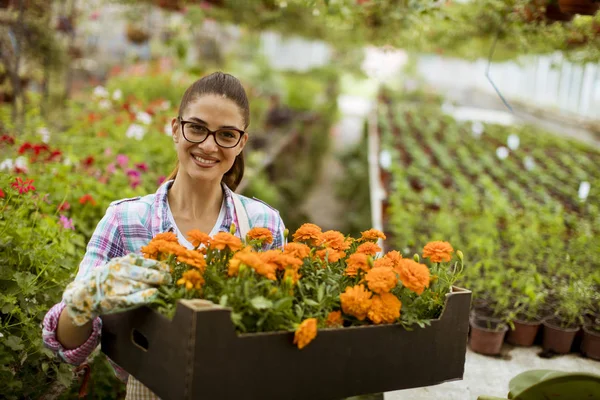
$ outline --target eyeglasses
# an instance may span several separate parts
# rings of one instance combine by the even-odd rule
[[[237,146],[245,132],[234,128],[225,128],[212,131],[203,125],[193,121],[185,121],[179,115],[178,120],[181,125],[183,136],[188,142],[195,143],[203,143],[211,135],[213,135],[217,145],[223,148],[232,148]]]

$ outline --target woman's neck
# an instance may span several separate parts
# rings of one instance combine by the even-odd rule
[[[213,216],[218,214],[221,208],[224,194],[220,182],[197,182],[184,175],[177,175],[168,193],[169,206],[173,214],[190,221],[199,221]]]

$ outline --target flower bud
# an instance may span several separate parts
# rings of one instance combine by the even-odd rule
[[[236,230],[236,226],[233,222],[230,226],[230,234],[234,235],[237,229]]]
[[[416,261],[418,263],[420,263],[420,258],[418,254],[415,254],[413,258],[415,262]]]
[[[457,251],[456,253],[460,261],[463,262],[463,256],[464,258],[462,251],[458,250]]]

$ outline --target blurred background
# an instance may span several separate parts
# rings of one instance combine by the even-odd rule
[[[600,3],[589,0],[214,0],[210,1],[162,0],[0,0],[0,266],[0,386],[6,398],[74,398],[80,390],[82,373],[56,361],[41,345],[39,323],[74,275],[91,234],[111,201],[154,192],[176,165],[169,128],[184,90],[195,80],[216,70],[231,73],[242,81],[250,98],[251,114],[245,176],[237,193],[263,200],[279,210],[291,233],[306,221],[355,236],[372,227],[386,232],[385,251],[395,249],[409,258],[431,240],[445,240],[464,252],[467,267],[459,285],[473,291],[473,314],[501,336],[498,350],[481,350],[471,342],[464,380],[435,387],[385,393],[385,399],[475,399],[481,394],[506,395],[509,378],[526,369],[541,368],[600,373],[600,111]],[[88,398],[123,398],[124,386],[115,378],[102,355],[93,359]],[[521,323],[535,326],[533,337],[525,347],[511,334]],[[543,335],[555,328],[568,333],[562,348],[549,346]]]

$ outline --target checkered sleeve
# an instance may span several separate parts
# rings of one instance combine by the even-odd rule
[[[274,240],[272,244],[266,247],[265,249],[282,249],[285,243],[284,236],[285,225],[278,211],[265,203],[255,198],[253,200],[240,195],[244,207],[247,213],[251,228],[257,227],[261,227],[269,229],[273,235]]]
[[[88,244],[84,258],[80,264],[76,280],[84,279],[95,268],[106,263],[112,258],[124,255],[124,247],[120,232],[120,222],[116,206],[110,206],[105,215],[98,224]],[[64,348],[56,338],[56,332],[60,315],[66,306],[63,301],[52,307],[45,316],[42,325],[42,333],[44,345],[60,356],[67,363],[78,365],[85,361],[97,346],[99,342],[102,324],[101,319],[97,317],[93,322],[93,330],[87,341],[77,348],[71,349]]]

